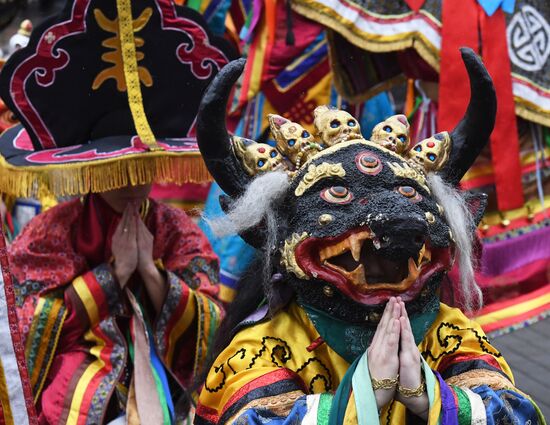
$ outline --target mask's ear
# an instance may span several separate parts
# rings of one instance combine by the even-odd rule
[[[472,215],[474,220],[475,226],[479,224],[484,214],[488,201],[488,196],[484,193],[464,192],[463,196],[468,208]]]

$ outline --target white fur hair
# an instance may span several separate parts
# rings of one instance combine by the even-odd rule
[[[253,228],[266,218],[269,226],[271,220],[267,216],[272,212],[274,204],[284,195],[290,184],[288,175],[282,171],[275,171],[262,174],[254,179],[249,185],[243,195],[234,202],[225,216],[213,218],[204,217],[215,235],[219,237],[240,233]]]
[[[274,207],[287,190],[290,184],[289,176],[284,171],[276,171],[263,174],[255,178],[249,185],[244,194],[233,203],[225,216],[213,218],[203,217],[217,237],[240,233],[253,228],[264,220],[266,228],[265,255],[265,260],[262,271],[264,292],[269,305],[272,306],[273,300],[273,291],[269,284],[272,278],[272,253],[275,249],[278,228],[276,212]]]
[[[473,257],[473,241],[475,225],[473,217],[463,196],[453,187],[444,182],[440,176],[432,173],[428,175],[428,184],[435,198],[436,202],[443,207],[446,221],[450,228],[455,241],[456,251],[458,258],[458,264],[460,276],[460,292],[462,293],[463,307],[468,311],[474,311],[482,307],[483,301],[483,297],[482,292],[475,280],[474,270],[475,266],[475,260]]]

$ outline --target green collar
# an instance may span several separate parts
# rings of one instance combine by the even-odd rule
[[[362,325],[351,324],[335,318],[322,311],[316,309],[305,304],[301,304],[316,329],[324,341],[345,360],[351,363],[360,355],[364,353],[370,344],[376,330],[375,326],[366,324]],[[416,343],[419,344],[423,339],[425,334],[435,319],[439,311],[440,303],[438,297],[434,296],[432,300],[425,306],[424,312],[410,317],[412,328]]]

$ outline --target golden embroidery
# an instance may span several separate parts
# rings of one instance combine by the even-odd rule
[[[126,81],[124,75],[124,71],[122,49],[119,31],[119,18],[112,19],[108,19],[100,9],[94,9],[94,15],[100,28],[107,32],[114,34],[112,37],[108,38],[102,42],[102,46],[112,50],[102,55],[102,61],[114,64],[110,67],[101,71],[93,81],[92,88],[96,90],[107,80],[111,78],[115,79],[118,91],[123,92],[127,90]],[[138,32],[146,26],[152,14],[152,8],[146,8],[137,19],[132,20],[132,28],[134,33]],[[140,81],[146,86],[149,87],[153,85],[151,74],[144,66],[138,66],[138,73]],[[135,37],[135,47],[141,47],[145,44],[143,38]],[[144,52],[136,52],[137,63],[144,58]]]
[[[447,384],[458,386],[460,387],[473,388],[486,385],[495,390],[510,389],[515,390],[514,385],[506,378],[497,372],[484,369],[474,369],[446,379]]]
[[[262,398],[252,400],[251,402],[246,404],[227,422],[232,424],[235,419],[240,417],[242,413],[249,409],[258,409],[267,410],[280,417],[284,417],[288,416],[297,400],[304,395],[304,391],[296,390],[294,391],[277,395],[272,395]]]
[[[426,192],[431,193],[426,183],[425,176],[418,171],[411,167],[408,163],[388,162],[388,166],[393,172],[395,176],[404,178],[411,179],[417,182]]]
[[[345,177],[346,172],[341,163],[333,164],[324,162],[318,165],[310,164],[307,171],[302,180],[298,185],[295,191],[295,196],[302,196],[306,190],[322,179],[330,177]]]
[[[284,266],[287,271],[292,273],[301,279],[308,280],[309,276],[303,271],[297,263],[295,255],[295,250],[297,245],[304,240],[309,236],[305,231],[300,235],[294,233],[291,238],[286,240],[283,248],[281,251],[281,265]]]

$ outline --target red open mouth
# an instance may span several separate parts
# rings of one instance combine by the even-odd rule
[[[428,278],[438,271],[450,268],[451,262],[450,249],[431,249],[429,243],[425,243],[415,255],[405,260],[391,259],[381,254],[379,250],[382,243],[368,227],[361,227],[334,238],[309,238],[297,245],[295,253],[297,263],[309,276],[331,283],[349,297],[364,304],[379,304],[385,302],[389,297],[400,295],[405,302],[414,299],[423,287]]]

